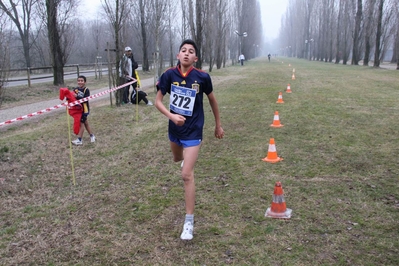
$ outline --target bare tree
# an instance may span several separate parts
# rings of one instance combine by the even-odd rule
[[[334,19],[335,9],[334,10],[335,0],[326,0],[328,1],[317,2],[314,4],[319,5],[319,12],[315,13],[312,17],[315,18],[313,23],[311,23],[311,28],[312,33],[308,42],[309,48],[309,59],[315,56],[317,60],[322,60],[331,62],[333,57],[333,40],[335,24],[336,19]],[[318,19],[318,26],[316,27],[312,24],[316,24]],[[317,42],[316,44],[313,42]]]
[[[372,40],[373,38],[373,34],[375,30],[374,24],[375,24],[374,12],[375,8],[376,0],[367,0],[366,4],[367,20],[365,20],[364,39],[365,50],[364,53],[363,64],[364,66],[368,66],[370,59],[370,54],[373,47],[373,43]]]
[[[356,13],[355,22],[355,26],[353,34],[353,43],[352,56],[352,60],[351,64],[354,65],[358,65],[359,61],[360,61],[361,51],[360,43],[361,39],[361,25],[363,13],[363,9],[362,0],[357,0],[357,2],[356,9],[357,9]]]
[[[182,0],[183,15],[184,14],[188,13],[187,20],[187,25],[189,34],[187,34],[188,36],[183,35],[184,38],[191,38],[196,42],[198,50],[197,56],[198,60],[196,64],[196,67],[201,69],[203,61],[202,55],[203,37],[203,10],[205,4],[203,0],[195,0],[195,4],[193,0],[185,0],[187,1],[185,5],[187,5],[188,10],[185,10],[183,6],[184,1]]]
[[[398,26],[394,22],[394,15],[395,17],[394,10],[395,12],[394,4],[394,0],[388,0],[385,4],[384,6],[382,24],[381,41],[380,46],[381,44],[380,62],[383,62],[388,49],[391,48],[392,44],[393,37]]]
[[[243,40],[242,48],[244,55],[249,59],[254,57],[255,47],[254,45],[261,43],[263,38],[262,34],[263,30],[262,29],[260,8],[259,1],[255,0],[246,0],[245,3],[243,2],[242,14],[241,27],[243,29],[247,32],[247,37],[241,39]]]
[[[307,45],[306,45],[303,58],[308,58],[309,52],[310,40],[313,38],[310,38],[310,30],[311,26],[310,24],[310,20],[313,15],[313,9],[315,1],[316,0],[306,0],[304,1],[305,11],[305,20],[304,31],[304,35],[303,37]]]
[[[332,0],[331,3],[330,7],[329,20],[330,25],[329,32],[329,45],[328,43],[329,50],[328,54],[329,60],[327,60],[331,63],[333,61],[334,55],[334,47],[335,49],[334,43],[335,29],[337,24],[336,21],[335,16],[336,12],[335,5],[335,0]]]
[[[57,12],[58,0],[46,0],[47,24],[49,42],[53,72],[54,79],[53,80],[53,84],[57,86],[64,84],[64,59],[63,61],[64,56],[61,47],[60,37],[59,26],[57,19]]]
[[[76,18],[76,10],[78,6],[77,0],[57,0],[57,18],[58,28],[60,39],[61,48],[62,56],[63,63],[66,64],[71,54],[73,46],[78,36],[80,37],[78,30],[77,32],[78,27],[82,22]],[[62,10],[62,12],[58,12],[58,10]]]
[[[204,43],[202,51],[203,58],[205,62],[207,61],[209,65],[208,71],[211,72],[213,68],[214,60],[215,56],[215,52],[213,48],[215,46],[216,38],[218,38],[217,33],[216,7],[217,1],[213,1],[205,0],[204,15],[204,28],[207,30],[204,30]],[[213,27],[210,26],[213,25]]]
[[[75,64],[75,63],[79,64],[84,64],[96,62],[101,62],[104,56],[104,60],[106,58],[104,49],[106,46],[106,42],[111,39],[110,29],[109,25],[103,20],[98,19],[94,20],[85,21],[85,24],[81,19],[77,19],[78,25],[74,25],[75,32],[79,33],[79,36],[85,36],[84,39],[76,41],[76,35],[72,37],[75,39],[75,40],[71,49],[73,52],[68,58],[68,63]]]
[[[31,32],[32,18],[33,20],[35,15],[34,11],[34,7],[39,0],[26,0],[16,1],[10,0],[8,1],[0,0],[0,8],[13,22],[17,29],[22,42],[23,52],[25,58],[26,66],[31,68],[30,48],[32,44],[30,40]]]
[[[161,0],[151,0],[151,7],[152,13],[150,14],[154,21],[154,25],[153,32],[155,40],[155,63],[157,68],[156,75],[158,77],[160,76],[163,70],[163,60],[164,54],[161,46],[166,28],[167,23],[166,16],[166,2]]]
[[[226,61],[226,42],[228,26],[229,23],[227,15],[228,13],[228,2],[223,0],[219,0],[218,5],[215,11],[217,12],[216,15],[217,35],[215,40],[216,42],[216,50],[215,54],[216,60],[216,69],[220,69],[222,65],[222,63]]]
[[[399,70],[399,27],[394,27],[395,29],[394,34],[394,38],[393,51],[392,56],[391,63],[396,63],[397,65],[396,69]],[[399,1],[395,1],[393,7],[394,10],[396,15],[394,20],[393,25],[398,25],[399,23]]]
[[[148,40],[147,33],[148,29],[147,29],[146,25],[148,25],[148,16],[146,16],[147,12],[146,11],[147,4],[146,6],[147,1],[141,0],[138,1],[139,5],[139,9],[138,9],[140,12],[138,16],[137,15],[140,25],[140,29],[142,45],[142,59],[143,57],[142,64],[142,70],[145,71],[149,71],[149,65],[148,44]]]
[[[180,30],[182,39],[186,39],[188,35],[189,30],[188,19],[188,4],[186,4],[187,0],[180,0],[181,8],[181,21],[180,26],[181,24],[181,28]]]
[[[47,66],[51,65],[51,61],[49,47],[49,42],[48,36],[46,30],[42,30],[38,29],[37,37],[35,41],[32,46],[31,52],[30,54],[32,59],[35,63],[35,66]]]
[[[5,88],[4,84],[6,84],[8,79],[10,66],[10,55],[9,48],[11,43],[10,39],[10,35],[9,33],[7,34],[6,28],[5,26],[8,21],[3,12],[0,11],[0,107],[1,107],[3,100],[6,88]]]
[[[346,0],[339,0],[338,23],[337,26],[336,49],[336,53],[335,60],[335,64],[339,64],[341,59],[342,59],[342,52],[341,48],[342,38],[343,37],[341,33],[342,26],[343,22],[342,20],[344,7],[344,1]]]
[[[343,16],[343,22],[341,30],[343,35],[342,56],[342,60],[344,65],[346,65],[349,59],[351,47],[352,47],[351,37],[352,29],[352,14],[353,6],[351,2],[349,1],[344,1]]]
[[[120,40],[124,20],[127,18],[129,10],[128,0],[103,0],[103,8],[106,14],[107,19],[111,26],[113,30],[114,43],[115,47],[114,49],[116,52],[116,81],[119,86],[122,82],[118,74],[120,61],[121,56],[119,52],[123,50]],[[116,105],[121,107],[123,100],[123,94],[121,90],[116,90]]]
[[[393,48],[393,54],[392,61],[395,61],[399,53],[399,32],[398,27],[399,15],[399,0],[307,0],[301,1],[289,0],[289,5],[281,24],[280,40],[289,52],[284,54],[295,54],[299,57],[310,58],[332,62],[334,56],[336,64],[342,63],[346,65],[350,58],[353,65],[357,65],[363,57],[363,64],[368,65],[373,48],[374,48],[374,65],[378,66],[385,57],[390,48]]]
[[[167,23],[167,27],[169,43],[169,65],[172,66],[174,65],[174,62],[176,58],[176,52],[174,48],[174,40],[176,39],[177,25],[173,24],[176,19],[176,14],[178,10],[177,5],[177,1],[175,0],[167,0],[168,2],[166,9],[168,10],[167,13],[167,19],[166,17]]]
[[[375,46],[374,61],[373,67],[378,67],[380,66],[380,62],[381,46],[382,26],[382,21],[384,6],[384,0],[379,0],[378,3],[378,10],[377,15],[378,13],[377,23],[376,42]]]
[[[74,40],[76,23],[74,23],[75,11],[77,4],[76,0],[45,0],[45,8],[42,9],[46,11],[47,36],[48,37],[51,62],[53,70],[53,85],[64,85],[64,67],[70,55]],[[58,11],[62,9],[62,13]],[[41,5],[44,4],[40,2]]]

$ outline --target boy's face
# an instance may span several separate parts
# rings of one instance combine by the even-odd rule
[[[190,44],[184,44],[181,48],[177,56],[177,58],[183,66],[190,66],[194,63],[197,62],[198,58],[196,55],[196,52],[194,46]]]
[[[77,81],[78,86],[80,87],[84,87],[85,86],[85,82],[83,78],[78,78]]]

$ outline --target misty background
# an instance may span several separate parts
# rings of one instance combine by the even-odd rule
[[[356,0],[352,1],[336,0],[286,0],[282,1],[236,0],[96,0],[7,0],[0,0],[0,55],[1,69],[29,68],[53,66],[53,71],[58,73],[66,64],[102,64],[108,62],[116,62],[123,53],[123,47],[132,46],[135,59],[142,65],[144,72],[155,66],[159,74],[166,65],[174,65],[179,43],[186,38],[193,38],[200,48],[198,67],[206,64],[209,70],[223,67],[227,64],[235,64],[240,53],[244,54],[247,60],[266,55],[270,52],[274,56],[284,56],[346,64],[358,64],[378,66],[383,60],[397,63],[399,40],[399,0]],[[64,80],[60,77],[53,84],[62,84]]]

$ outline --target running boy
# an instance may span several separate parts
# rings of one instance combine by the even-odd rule
[[[204,118],[203,101],[204,92],[208,98],[215,120],[215,129],[214,134],[216,138],[221,139],[224,135],[224,131],[221,125],[217,100],[213,92],[213,88],[211,79],[209,75],[201,70],[194,68],[193,64],[198,60],[197,56],[198,50],[194,41],[190,40],[184,40],[180,46],[177,58],[180,63],[175,67],[169,69],[164,72],[159,79],[157,86],[157,93],[155,103],[156,108],[169,119],[168,132],[173,159],[176,162],[182,161],[181,176],[184,182],[186,215],[182,233],[180,237],[183,240],[191,240],[193,236],[195,196],[194,167],[197,160],[203,135]],[[165,94],[170,93],[170,101],[169,108],[165,107],[162,102]]]
[[[88,122],[87,117],[89,114],[89,110],[90,110],[88,101],[86,101],[82,103],[83,109],[81,118],[80,123],[80,129],[78,134],[78,138],[76,140],[72,141],[72,144],[77,145],[81,145],[83,144],[82,139],[85,127],[90,136],[91,142],[95,142],[95,136],[92,132]],[[79,100],[90,96],[90,92],[88,88],[86,86],[86,77],[82,75],[80,75],[77,79],[78,87],[74,89],[75,95],[76,93],[76,98]]]

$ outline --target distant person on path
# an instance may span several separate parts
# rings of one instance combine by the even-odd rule
[[[152,106],[153,104],[153,103],[147,99],[148,94],[141,90],[140,91],[141,85],[141,84],[139,76],[137,70],[135,70],[135,74],[137,81],[137,86],[132,88],[134,89],[133,90],[131,96],[131,103],[133,104],[140,103],[141,99],[142,100],[147,104],[145,105]],[[136,98],[137,94],[139,96]]]
[[[270,63],[271,56],[270,52],[268,55],[268,59]]]
[[[119,67],[120,76],[123,80],[122,81],[124,84],[130,82],[131,80],[129,77],[136,79],[135,71],[138,67],[138,65],[134,58],[132,51],[132,49],[128,46],[126,47],[125,48],[125,53],[122,58],[120,62],[120,69]],[[122,88],[123,98],[123,103],[125,104],[130,103],[129,99],[129,95],[130,85],[129,85]],[[136,88],[137,87],[137,83],[133,83],[131,87]]]
[[[241,55],[240,53],[239,60],[241,64],[242,67],[244,64],[245,57],[242,53]]]
[[[221,139],[224,135],[224,131],[221,125],[218,104],[213,91],[213,86],[209,74],[201,70],[197,69],[193,66],[197,59],[198,48],[193,40],[184,40],[180,45],[177,57],[180,63],[175,67],[170,68],[161,75],[157,83],[157,93],[155,103],[156,108],[169,119],[168,130],[169,139],[174,162],[182,161],[181,166],[181,176],[184,182],[186,215],[182,232],[180,238],[183,240],[191,240],[193,236],[195,197],[194,169],[198,156],[203,136],[204,118],[205,120],[203,104],[204,93],[207,97],[215,120],[215,127],[214,134],[216,138]],[[163,103],[163,98],[167,93],[170,94],[169,106],[165,107]]]
[[[72,144],[77,145],[82,145],[83,143],[82,139],[84,131],[85,128],[90,135],[90,139],[92,143],[94,143],[96,138],[91,129],[87,118],[89,114],[90,111],[89,104],[88,100],[82,103],[83,110],[82,108],[82,115],[80,121],[80,129],[78,134],[78,138],[76,140],[72,141]],[[79,100],[90,96],[90,91],[86,86],[86,77],[82,75],[80,75],[77,79],[78,87],[74,88],[74,92],[76,96],[76,99]]]

